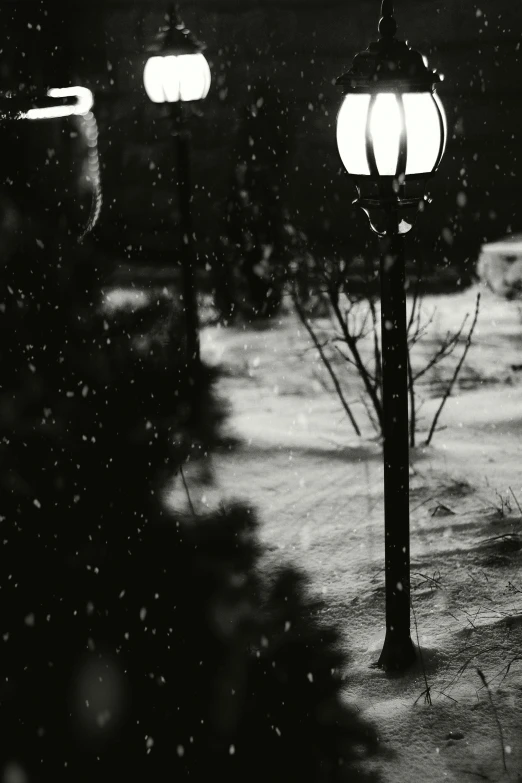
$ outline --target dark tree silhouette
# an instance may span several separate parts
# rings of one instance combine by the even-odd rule
[[[45,198],[24,200],[24,155],[29,139],[17,124],[5,130],[18,174],[4,186],[2,232],[3,264],[0,269],[1,367],[0,412],[0,643],[1,647],[0,714],[0,772],[5,780],[52,781],[176,780],[208,781],[211,776],[231,780],[326,781],[371,779],[357,769],[362,757],[376,747],[373,732],[341,699],[341,673],[347,667],[335,629],[324,627],[318,618],[320,607],[307,597],[302,577],[291,570],[269,575],[261,574],[254,512],[236,505],[205,517],[185,517],[166,509],[163,492],[196,443],[207,453],[219,441],[224,412],[213,392],[214,374],[205,368],[195,388],[186,373],[182,315],[164,299],[153,299],[147,307],[110,316],[101,308],[102,275],[95,242],[78,245],[71,220],[58,205],[50,212]],[[161,318],[169,320],[166,336],[155,328]]]
[[[367,752],[374,744],[373,732],[342,704],[340,673],[346,662],[338,650],[337,633],[316,622],[317,607],[304,597],[301,579],[290,570],[269,580],[259,575],[254,513],[239,506],[205,518],[183,518],[166,510],[161,498],[165,477],[179,465],[192,441],[185,429],[193,396],[169,343],[159,341],[140,353],[127,333],[128,318],[110,321],[93,313],[92,259],[75,259],[69,246],[67,265],[40,267],[25,258],[39,279],[32,290],[4,280],[5,301],[2,369],[0,476],[1,486],[0,613],[3,675],[0,690],[0,769],[23,769],[30,781],[73,780],[155,779],[165,770],[181,779],[202,781],[217,773],[232,779],[364,780],[353,771],[360,747]]]
[[[243,110],[237,141],[234,168],[222,240],[222,265],[217,265],[215,278],[216,300],[218,308],[228,320],[237,316],[249,319],[266,318],[276,314],[281,302],[287,242],[283,216],[285,169],[289,153],[291,134],[291,120],[285,100],[271,80],[264,77],[253,82],[249,91],[249,101]]]

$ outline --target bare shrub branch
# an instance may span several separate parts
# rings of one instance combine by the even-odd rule
[[[428,436],[426,441],[426,445],[429,445],[434,433],[441,413],[448,398],[451,394],[454,385],[456,381],[469,349],[471,345],[472,338],[478,318],[480,303],[480,292],[477,294],[474,318],[467,336],[466,343],[460,359],[456,366],[455,370],[451,379],[447,386],[446,391],[442,399],[439,407],[433,419]]]
[[[501,746],[502,757],[504,770],[507,771],[506,756],[504,739],[502,727],[498,714],[497,708],[494,702],[490,688],[485,676],[481,670],[477,667],[476,671],[483,683],[483,684],[487,691],[492,708],[499,733],[499,738]]]
[[[323,346],[319,341],[309,322],[309,320],[299,302],[297,293],[294,289],[293,296],[294,305],[301,321],[306,329],[313,342],[316,347],[325,367],[329,373],[340,401],[357,435],[360,436],[361,432],[356,420],[345,398],[336,374],[332,367],[331,363],[325,353]]]
[[[445,338],[435,353],[425,366],[414,375],[414,381],[418,380],[422,377],[433,367],[440,362],[451,353],[458,343],[462,334],[466,322],[469,317],[469,313],[464,318],[462,325],[456,333],[452,334],[448,332]]]
[[[363,386],[362,401],[369,420],[382,436],[384,417],[382,398],[382,384],[383,366],[380,315],[376,296],[370,283],[363,294],[350,292],[346,276],[347,264],[341,260],[322,259],[309,274],[307,287],[329,303],[333,334],[327,339],[320,338],[312,321],[305,313],[299,287],[293,280],[292,296],[298,315],[306,329],[333,383],[337,395],[357,434],[361,432],[343,393],[339,368],[326,347],[332,346],[347,365],[354,368]],[[432,385],[437,366],[453,353],[461,343],[469,313],[455,332],[447,332],[430,357],[420,368],[413,365],[411,351],[426,335],[434,319],[437,309],[425,318],[420,287],[421,275],[419,271],[413,290],[407,324],[408,362],[409,437],[410,448],[415,446],[420,411],[424,400],[417,400],[416,385],[430,372]],[[435,433],[441,412],[454,387],[470,346],[478,315],[479,294],[472,325],[467,335],[464,350],[451,378],[447,380],[439,373],[442,401],[431,425],[426,443],[430,443]]]
[[[382,432],[383,420],[383,411],[382,402],[379,396],[378,389],[374,384],[362,360],[357,344],[357,340],[350,331],[346,322],[343,318],[339,305],[338,299],[334,297],[331,301],[332,307],[336,316],[344,338],[347,345],[355,361],[358,372],[368,394],[373,404]]]

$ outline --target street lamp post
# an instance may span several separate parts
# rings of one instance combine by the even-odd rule
[[[386,604],[386,638],[377,665],[387,670],[405,669],[416,659],[410,631],[409,479],[407,341],[404,248],[404,236],[413,226],[416,216],[427,200],[425,194],[427,181],[437,170],[445,148],[446,122],[443,108],[434,90],[443,77],[428,69],[426,58],[395,37],[396,24],[391,0],[383,0],[379,25],[380,39],[355,56],[350,70],[337,80],[345,95],[337,120],[337,140],[340,156],[347,171],[354,179],[359,196],[356,202],[367,214],[371,228],[382,240],[381,267],[381,333],[383,364],[382,394],[384,415],[383,430]]]
[[[143,76],[146,93],[153,103],[171,103],[177,149],[177,177],[181,234],[182,238],[181,259],[183,282],[183,295],[186,329],[186,348],[187,366],[193,383],[200,366],[199,325],[195,279],[195,255],[191,203],[190,160],[190,136],[184,112],[183,105],[204,99],[210,88],[211,76],[208,63],[203,53],[204,45],[195,39],[179,19],[173,6],[166,16],[166,24],[160,31],[154,43],[149,49],[150,56],[146,63]]]

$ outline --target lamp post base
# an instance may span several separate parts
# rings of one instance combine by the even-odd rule
[[[378,660],[375,666],[389,672],[401,672],[407,670],[415,663],[417,658],[414,645],[409,635],[397,635],[394,631],[387,630],[384,645]]]

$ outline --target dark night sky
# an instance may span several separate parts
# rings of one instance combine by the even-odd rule
[[[206,42],[213,75],[212,89],[203,107],[203,116],[194,124],[195,178],[203,190],[213,191],[212,205],[196,193],[196,210],[205,215],[208,245],[219,230],[219,215],[234,163],[234,140],[244,105],[250,100],[249,87],[261,92],[267,77],[291,119],[290,151],[286,166],[280,170],[282,194],[295,219],[322,242],[361,242],[360,219],[349,211],[354,189],[342,172],[335,144],[335,115],[341,98],[332,80],[349,65],[353,55],[375,38],[380,5],[376,0],[354,3],[318,0],[200,0],[181,7],[187,24]],[[520,36],[522,9],[510,0],[486,0],[478,3],[395,2],[398,35],[430,57],[430,65],[446,74],[440,92],[447,113],[449,134],[447,152],[433,185],[432,219],[421,225],[418,235],[424,247],[437,247],[436,257],[458,263],[475,254],[480,242],[522,228],[518,208],[518,142],[522,128],[520,64]],[[1,10],[4,41],[1,75],[4,85],[12,87],[21,74],[29,83],[77,78],[96,92],[101,120],[106,184],[117,200],[120,185],[136,190],[135,201],[146,175],[139,167],[154,154],[154,138],[159,133],[144,95],[141,78],[145,47],[168,6],[165,2],[121,0],[76,1],[64,8],[62,2],[3,2]]]

